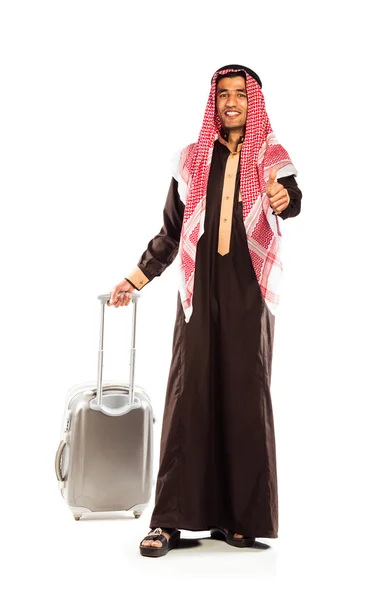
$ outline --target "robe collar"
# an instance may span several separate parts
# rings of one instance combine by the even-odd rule
[[[229,149],[232,154],[236,154],[241,152],[242,147],[244,139],[244,136],[240,136],[236,151],[234,152],[230,147],[228,141],[228,134],[222,129],[220,133],[218,138],[220,143],[224,145]]]

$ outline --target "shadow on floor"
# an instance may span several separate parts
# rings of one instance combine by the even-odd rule
[[[203,546],[203,542],[206,543],[210,542],[218,545],[222,544],[225,548],[235,551],[246,550],[267,550],[272,548],[268,544],[256,541],[251,547],[245,548],[238,548],[231,545],[222,540],[217,540],[209,536],[195,539],[189,538],[180,538],[178,545],[178,549],[186,549],[198,547]]]

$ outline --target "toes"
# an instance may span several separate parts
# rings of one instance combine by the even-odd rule
[[[144,540],[141,544],[141,546],[146,547],[151,547],[149,546],[156,547],[161,547],[162,545],[160,540]]]
[[[149,540],[144,540],[141,542],[141,546],[146,547],[148,547],[161,548],[163,545],[161,540],[157,540],[147,539]],[[170,535],[166,532],[163,531],[163,533],[168,541],[169,541]]]

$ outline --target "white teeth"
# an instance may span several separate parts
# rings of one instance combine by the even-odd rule
[[[233,116],[239,114],[238,112],[234,112],[228,111],[227,110],[226,115]]]

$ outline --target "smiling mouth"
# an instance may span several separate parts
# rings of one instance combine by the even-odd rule
[[[240,113],[236,111],[225,111],[225,115],[228,117],[234,117],[240,115]]]

